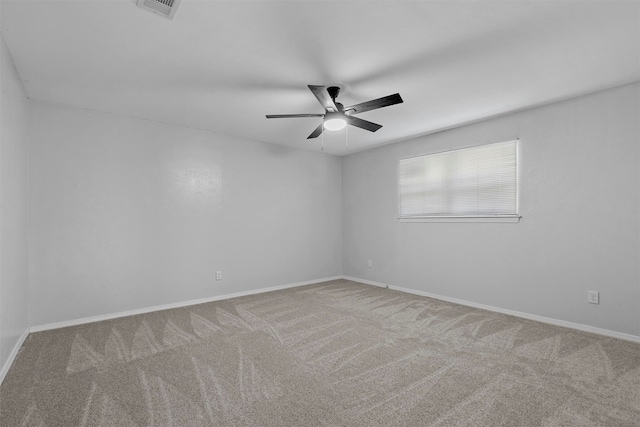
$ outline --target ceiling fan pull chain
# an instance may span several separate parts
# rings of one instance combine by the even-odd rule
[[[322,132],[321,135],[321,152],[324,152],[324,132]]]
[[[348,131],[348,126],[345,126],[346,142],[346,149],[348,152],[349,148],[349,144]]]

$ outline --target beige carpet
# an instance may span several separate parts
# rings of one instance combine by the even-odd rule
[[[38,333],[29,336],[0,389],[0,426],[451,426],[640,426],[640,345],[343,280],[332,282]]]

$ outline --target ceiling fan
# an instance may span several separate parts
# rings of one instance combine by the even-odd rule
[[[317,138],[323,131],[323,129],[332,130],[338,130],[343,128],[348,124],[373,132],[375,132],[383,126],[354,116],[352,115],[389,106],[403,102],[399,93],[353,105],[345,108],[342,104],[335,101],[341,89],[336,86],[331,86],[327,88],[323,86],[312,85],[308,85],[308,87],[318,100],[325,110],[325,114],[295,114],[273,115],[266,115],[267,119],[276,118],[293,118],[316,117],[322,117],[323,121],[306,139]]]

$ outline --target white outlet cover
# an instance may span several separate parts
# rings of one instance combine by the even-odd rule
[[[588,302],[594,304],[599,304],[599,292],[595,291],[588,291]]]

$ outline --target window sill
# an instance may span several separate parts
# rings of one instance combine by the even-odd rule
[[[519,223],[521,216],[517,215],[512,216],[438,216],[416,217],[404,217],[398,218],[399,222],[415,223],[416,222],[427,222],[450,223]]]

